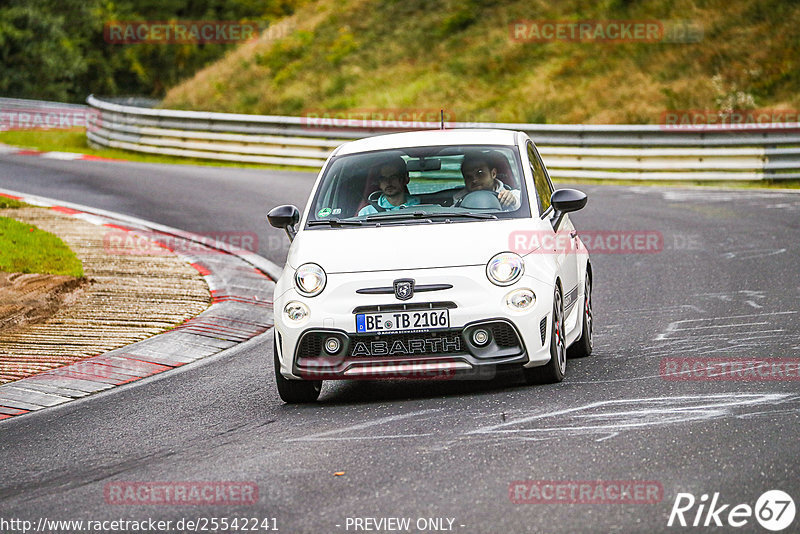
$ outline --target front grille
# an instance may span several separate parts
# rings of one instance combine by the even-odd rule
[[[496,343],[500,347],[514,347],[519,345],[519,339],[514,329],[510,324],[503,322],[496,322],[491,324],[492,333]]]
[[[544,346],[546,336],[547,326],[547,316],[546,316],[541,319],[540,324],[540,331],[541,341]]]
[[[354,314],[361,313],[369,313],[390,312],[416,310],[441,309],[453,309],[458,307],[454,302],[448,301],[444,301],[442,302],[414,303],[362,306],[356,307],[353,311]]]
[[[323,338],[324,334],[319,332],[312,332],[303,336],[300,342],[297,351],[299,357],[317,357],[322,355],[323,345]]]

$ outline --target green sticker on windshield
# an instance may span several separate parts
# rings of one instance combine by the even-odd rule
[[[320,210],[319,210],[317,215],[322,218],[327,217],[330,215],[332,210],[329,208],[324,208]]]

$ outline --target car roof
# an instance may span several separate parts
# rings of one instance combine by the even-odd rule
[[[335,152],[335,156],[387,149],[426,146],[453,145],[516,145],[517,132],[509,130],[485,129],[452,129],[450,130],[433,130],[398,133],[369,137],[343,144]]]

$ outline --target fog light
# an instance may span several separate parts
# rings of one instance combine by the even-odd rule
[[[535,302],[535,294],[530,289],[520,289],[511,292],[507,295],[505,301],[507,306],[513,310],[522,311],[531,307]]]
[[[478,329],[473,332],[472,336],[472,340],[475,345],[479,346],[483,346],[489,342],[490,336],[487,330],[482,329]]]
[[[324,344],[326,352],[332,355],[338,353],[341,347],[341,343],[337,337],[330,337],[325,340],[325,344]]]
[[[309,310],[306,305],[300,302],[294,301],[290,301],[284,308],[284,313],[289,321],[295,322],[299,322],[305,319],[309,315]]]

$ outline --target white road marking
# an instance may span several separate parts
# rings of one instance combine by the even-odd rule
[[[682,331],[695,329],[693,327],[683,328],[678,327],[687,323],[696,323],[706,321],[722,321],[738,319],[755,318],[760,318],[765,316],[794,314],[798,311],[783,311],[781,312],[771,312],[756,314],[751,314],[728,316],[680,320],[671,322],[664,331],[656,336],[654,341],[672,341],[668,336]],[[722,328],[728,326],[746,326],[745,322],[734,325],[716,325],[716,327]],[[758,322],[748,323],[754,325],[762,325],[768,323]]]
[[[751,290],[742,290],[730,293],[720,293],[716,292],[712,293],[700,293],[693,295],[698,298],[712,298],[727,302],[732,302],[734,296],[742,295],[753,300],[758,299],[765,299],[766,295],[765,291]]]
[[[736,200],[745,201],[750,201],[754,199],[785,199],[787,194],[798,194],[794,191],[726,191],[688,190],[680,190],[660,191],[664,199],[670,201],[689,201],[712,202],[728,202]],[[652,192],[659,193],[659,191],[641,191],[636,190],[633,192],[642,193]]]
[[[634,314],[639,315],[652,313],[661,314],[673,311],[679,312],[688,309],[701,313],[707,313],[704,309],[694,305],[678,305],[674,306],[668,306],[651,309],[631,309],[609,310],[605,311],[606,314],[616,313],[629,315]]]
[[[387,416],[345,427],[319,433],[310,434],[299,438],[294,438],[286,440],[291,442],[296,441],[324,441],[341,440],[364,439],[388,439],[412,437],[418,437],[425,434],[392,435],[382,436],[360,436],[356,437],[352,436],[327,437],[336,434],[343,434],[378,426],[388,423],[416,417],[427,414],[440,411],[440,409],[427,409],[403,414]]]
[[[40,154],[40,157],[51,159],[64,160],[76,160],[82,158],[84,154],[76,153],[50,151],[52,152],[44,152]]]
[[[595,442],[601,442],[615,437],[619,435],[619,433],[617,432],[615,432],[601,438],[595,440]]]
[[[285,441],[342,441],[365,440],[395,439],[402,438],[411,438],[435,435],[432,433],[423,433],[421,434],[410,434],[388,435],[360,436],[321,437],[308,437],[289,439]]]
[[[769,204],[764,207],[767,209],[783,209],[794,210],[800,208],[800,204],[794,203],[777,203],[775,204]]]
[[[762,249],[752,250],[734,251],[722,253],[721,256],[726,259],[734,259],[734,258],[743,260],[748,259],[762,258],[779,254],[786,252],[787,248],[781,248],[779,249]]]
[[[618,433],[632,429],[739,416],[739,411],[767,404],[777,404],[796,399],[787,394],[766,393],[762,394],[729,393],[725,394],[698,395],[673,397],[634,398],[594,402],[586,405],[547,413],[540,413],[510,422],[487,426],[471,431],[467,435],[478,434],[506,435],[511,434],[526,436],[545,435],[551,439],[576,434]],[[552,425],[541,424],[552,418]],[[532,427],[524,427],[530,423],[537,423]]]
[[[735,324],[717,325],[713,325],[681,328],[675,331],[686,331],[706,329],[723,328],[730,328],[743,327],[757,325],[766,325],[771,323],[765,321],[763,322],[741,323]]]

